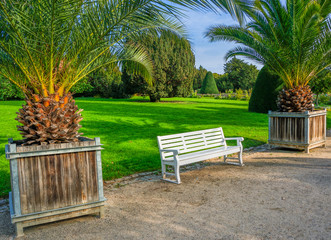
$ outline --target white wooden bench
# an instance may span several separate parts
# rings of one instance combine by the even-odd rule
[[[163,180],[179,184],[181,183],[180,176],[180,166],[189,164],[214,158],[224,156],[224,162],[230,164],[243,166],[242,154],[243,148],[241,142],[245,139],[241,137],[235,138],[224,138],[222,127],[218,128],[205,130],[171,135],[161,136],[157,136],[160,153],[162,169],[162,174]],[[237,146],[228,146],[225,140],[237,140]],[[167,172],[167,165],[171,165],[174,169],[174,173]],[[228,158],[227,155],[237,153],[238,153],[238,158]],[[168,179],[167,176],[176,176],[176,181]],[[228,161],[226,159],[235,159],[239,162]]]

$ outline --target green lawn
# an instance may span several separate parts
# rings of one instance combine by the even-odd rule
[[[141,98],[126,100],[118,100],[83,98],[77,100],[78,106],[84,109],[81,133],[88,137],[100,137],[105,149],[102,153],[104,179],[112,179],[138,172],[160,169],[160,162],[156,138],[157,136],[211,128],[222,126],[226,137],[241,136],[245,137],[244,148],[266,143],[268,135],[268,119],[266,114],[251,113],[247,111],[248,102],[232,100],[217,100],[208,98],[196,99],[180,98],[164,99],[166,102],[151,103]],[[20,139],[20,135],[16,130],[15,113],[24,101],[8,101],[0,103],[0,120],[1,124],[0,137],[0,197],[8,194],[10,187],[9,165],[4,153],[5,146],[8,138]],[[331,112],[328,116],[328,127],[331,127]]]

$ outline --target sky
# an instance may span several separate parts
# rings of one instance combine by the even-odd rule
[[[192,11],[188,11],[186,14],[188,17],[183,21],[186,27],[188,37],[192,45],[193,50],[195,54],[196,60],[196,67],[202,66],[208,70],[217,73],[223,73],[223,69],[226,62],[224,58],[227,51],[235,47],[236,45],[235,43],[222,41],[216,42],[211,43],[207,38],[204,38],[204,34],[210,26],[221,24],[228,25],[236,25],[237,23],[229,14],[223,13],[220,16],[212,12],[204,13]],[[259,70],[262,66],[257,63],[246,58],[238,57],[247,62],[256,65]]]

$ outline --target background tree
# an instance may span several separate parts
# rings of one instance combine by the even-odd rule
[[[274,74],[266,66],[261,69],[259,73],[254,87],[252,93],[249,103],[249,111],[251,112],[266,113],[270,110],[275,111],[277,110],[277,99],[278,93],[282,86],[282,81],[279,76]]]
[[[153,61],[154,71],[154,81],[152,85],[146,84],[141,77],[134,74],[123,73],[122,81],[125,85],[126,93],[130,94],[138,92],[148,94],[152,102],[158,101],[163,97],[169,97],[180,96],[185,97],[192,93],[195,58],[190,44],[186,39],[175,34],[169,31],[164,31],[157,37],[150,35],[142,36],[140,40],[136,40],[142,45]]]
[[[195,69],[195,74],[193,84],[193,89],[196,90],[200,89],[207,73],[208,72],[207,69],[204,68],[200,65],[198,69]]]
[[[112,97],[117,98],[125,97],[124,92],[123,84],[121,80],[121,72],[118,66],[105,66],[93,72],[81,81],[76,84],[72,89],[75,96],[93,97],[96,96],[104,98],[108,98]]]
[[[255,65],[251,64],[248,64],[242,60],[234,57],[224,65],[224,71],[226,75],[226,80],[228,83],[228,85],[233,85],[233,91],[234,89],[238,89],[247,90],[253,88],[254,85],[258,74],[259,72]]]
[[[217,87],[220,92],[224,92],[228,90],[233,90],[234,88],[233,82],[229,81],[228,74],[226,73],[222,75],[217,79],[215,79],[215,80]]]
[[[24,99],[24,95],[21,89],[7,79],[4,78],[0,76],[0,100],[4,101],[4,100],[23,99]]]
[[[200,92],[202,94],[218,94],[219,92],[217,88],[216,82],[215,82],[214,78],[213,73],[209,71],[206,75],[206,76],[203,82]]]
[[[279,0],[261,0],[254,2],[254,10],[247,13],[251,21],[245,27],[233,26],[217,26],[209,29],[206,35],[212,41],[216,41],[223,40],[236,42],[244,45],[229,51],[226,56],[227,59],[234,56],[241,55],[247,57],[267,66],[283,80],[285,88],[280,92],[278,104],[280,111],[301,111],[312,110],[312,93],[308,85],[309,82],[322,71],[331,64],[331,21],[329,17],[331,5],[331,1],[319,0],[287,0],[284,7]]]
[[[331,91],[331,69],[329,68],[328,68],[323,71],[316,77],[310,82],[310,87],[311,85],[312,90],[316,95],[316,105],[320,104],[319,103],[319,95],[325,93],[327,93]]]

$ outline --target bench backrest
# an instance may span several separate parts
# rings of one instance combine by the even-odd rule
[[[162,136],[158,136],[159,149],[180,149],[180,155],[183,154],[201,150],[205,150],[219,147],[226,146],[226,142],[224,136],[222,128],[209,129],[198,131],[170,135]],[[174,155],[171,153],[162,153],[164,158]]]

